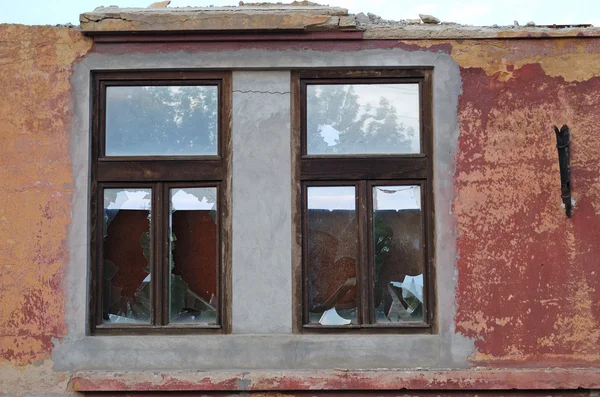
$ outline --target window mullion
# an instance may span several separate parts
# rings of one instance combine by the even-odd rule
[[[369,281],[369,255],[370,249],[369,245],[367,198],[367,182],[363,180],[358,183],[357,201],[356,206],[357,210],[359,234],[359,259],[357,265],[358,287],[359,303],[358,308],[360,321],[361,325],[370,323],[371,312],[369,302],[370,302]]]
[[[164,246],[163,220],[164,216],[163,211],[164,194],[163,183],[159,182],[153,185],[153,201],[152,206],[153,210],[151,215],[152,235],[152,249],[153,247],[152,259],[152,325],[159,326],[165,324],[164,310],[162,302],[164,301],[164,262],[163,258]]]

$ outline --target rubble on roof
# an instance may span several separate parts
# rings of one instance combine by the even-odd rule
[[[179,31],[286,30],[310,30],[314,31],[338,29],[345,30],[357,28],[353,17],[349,16],[346,8],[323,6],[307,1],[296,1],[290,4],[272,3],[243,3],[239,6],[219,7],[191,7],[171,8],[165,6],[159,9],[156,6],[167,2],[153,3],[150,8],[138,8],[98,7],[92,12],[80,14],[81,29],[85,32]]]
[[[250,4],[240,0],[239,6],[210,7],[168,7],[170,0],[153,3],[147,8],[122,8],[115,6],[99,7],[80,16],[81,29],[88,34],[138,32],[179,32],[284,31],[308,32],[321,31],[346,31],[363,32],[363,39],[384,39],[405,40],[430,39],[506,38],[600,36],[600,30],[589,25],[537,25],[533,22],[528,22],[526,26],[520,26],[516,20],[513,25],[505,26],[495,25],[488,27],[461,25],[453,22],[445,22],[431,15],[419,14],[419,19],[388,20],[371,13],[352,15],[344,8],[326,6],[306,0],[299,0],[288,3],[255,2]]]

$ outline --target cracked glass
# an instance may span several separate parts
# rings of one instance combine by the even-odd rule
[[[151,222],[151,189],[123,188],[125,189],[104,189],[103,230],[102,302],[104,323],[118,323],[122,324],[133,323],[150,323],[151,317],[151,263],[152,259]]]
[[[373,262],[375,319],[376,323],[391,323],[423,321],[424,289],[424,272],[423,219],[420,185],[400,185],[396,186],[372,186],[373,202],[373,236],[374,258]]]
[[[218,298],[218,230],[217,207],[217,187],[212,187],[170,188],[170,206],[169,267],[170,271],[169,290],[169,322],[174,323],[187,323],[216,324],[217,320]]]

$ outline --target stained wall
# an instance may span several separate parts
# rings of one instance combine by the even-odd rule
[[[465,367],[525,368],[530,367],[597,367],[600,363],[600,137],[597,130],[600,101],[600,40],[588,38],[507,40],[427,41],[374,40],[360,43],[274,44],[276,51],[294,53],[289,59],[326,66],[326,53],[335,49],[348,67],[353,51],[386,51],[402,60],[449,59],[460,71],[453,81],[460,89],[456,108],[444,109],[455,115],[458,138],[447,147],[437,145],[435,156],[449,156],[448,177],[438,182],[450,192],[436,199],[446,201],[449,211],[438,214],[452,231],[436,230],[445,237],[440,243],[455,246],[455,260],[437,261],[436,266],[455,280],[451,291],[438,291],[443,297],[450,297],[452,309],[445,348],[454,349],[452,334],[471,342],[473,350],[457,347],[455,356],[448,363]],[[13,395],[67,393],[71,374],[90,357],[72,348],[69,300],[82,289],[71,289],[66,279],[73,265],[68,242],[74,205],[85,207],[85,195],[74,200],[72,193],[77,189],[74,165],[73,108],[87,104],[74,102],[73,69],[105,50],[92,50],[92,41],[74,29],[0,25],[0,88],[0,193],[0,383],[3,391]],[[572,132],[572,184],[576,203],[572,219],[567,219],[561,206],[558,164],[553,125],[568,124]],[[295,345],[304,356],[293,356],[293,360],[323,360],[311,342],[291,336],[281,343]],[[241,351],[249,341],[268,352],[270,343],[242,335],[234,341],[214,341]],[[92,346],[99,354],[111,343],[97,338]],[[262,44],[246,44],[245,51],[271,51]],[[149,49],[128,49],[141,57]],[[311,58],[302,55],[309,50],[323,56]],[[169,49],[157,47],[152,50],[168,55]],[[234,49],[230,43],[214,53]],[[378,338],[381,343],[394,343],[390,338]],[[286,264],[279,264],[277,272],[284,272]],[[193,49],[180,48],[189,57]],[[408,359],[398,367],[411,367]],[[436,134],[447,126],[436,125]],[[435,103],[436,107],[447,107],[448,103]]]

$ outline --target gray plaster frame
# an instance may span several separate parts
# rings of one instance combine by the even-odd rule
[[[123,371],[144,370],[321,369],[339,367],[354,369],[399,368],[463,368],[469,366],[468,358],[474,351],[474,342],[454,331],[454,293],[456,285],[456,243],[455,218],[452,212],[454,164],[459,132],[457,116],[458,97],[461,92],[461,79],[458,66],[449,55],[425,51],[407,51],[398,49],[325,52],[311,50],[295,51],[274,51],[247,49],[237,51],[106,54],[91,53],[75,65],[71,81],[74,116],[70,133],[70,149],[74,182],[71,224],[68,231],[68,246],[70,257],[65,279],[67,337],[55,343],[52,358],[56,370],[110,370]],[[292,333],[292,270],[291,125],[290,70],[305,68],[417,67],[433,66],[434,140],[434,201],[436,217],[435,252],[438,333],[410,335],[321,335]],[[232,172],[232,335],[140,336],[89,336],[87,326],[87,294],[89,271],[90,99],[90,72],[94,70],[126,70],[130,69],[233,69]],[[265,298],[274,304],[262,305]]]

